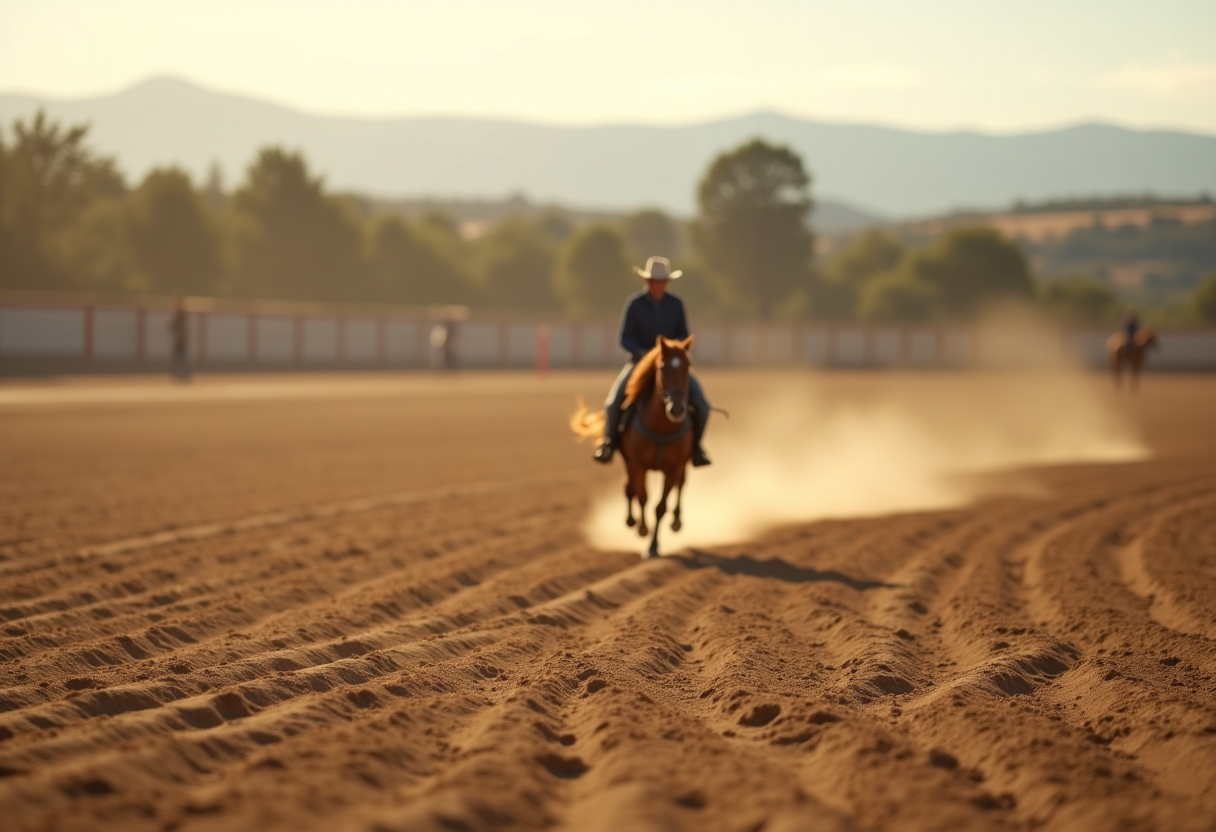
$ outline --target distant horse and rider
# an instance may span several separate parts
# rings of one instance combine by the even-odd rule
[[[1129,386],[1132,391],[1138,390],[1139,377],[1149,350],[1159,348],[1157,336],[1153,330],[1140,328],[1138,315],[1131,311],[1126,317],[1123,329],[1113,334],[1107,339],[1106,348],[1116,390],[1121,388],[1124,366],[1128,368]]]
[[[664,479],[662,492],[655,509],[655,521],[647,557],[658,557],[659,524],[666,513],[670,491],[677,490],[671,529],[680,531],[682,496],[688,462],[700,467],[711,463],[702,443],[711,407],[692,368],[690,349],[693,342],[682,301],[667,291],[668,282],[681,277],[681,271],[672,271],[666,257],[650,257],[644,270],[634,266],[635,275],[647,281],[647,288],[630,297],[623,312],[620,341],[629,358],[611,388],[602,411],[591,413],[580,398],[577,412],[570,418],[570,427],[579,437],[600,439],[592,458],[601,463],[608,463],[619,449],[626,468],[627,527],[637,526],[640,537],[650,533],[646,517],[648,497],[646,482],[647,471],[661,471]],[[639,510],[636,521],[632,510],[636,499]]]

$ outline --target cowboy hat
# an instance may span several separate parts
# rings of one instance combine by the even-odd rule
[[[653,256],[648,259],[644,270],[636,266],[632,267],[635,274],[644,280],[669,280],[679,278],[682,274],[682,270],[670,271],[670,261],[666,257]]]

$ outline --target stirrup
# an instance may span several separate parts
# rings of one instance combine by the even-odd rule
[[[596,448],[593,454],[593,459],[598,462],[605,464],[611,462],[614,454],[614,447],[612,443],[605,440]]]

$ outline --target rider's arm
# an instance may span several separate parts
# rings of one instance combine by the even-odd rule
[[[632,298],[626,305],[623,315],[620,339],[620,344],[634,361],[647,354],[649,348],[643,345],[640,340],[640,327]]]
[[[676,321],[675,326],[674,338],[680,340],[686,339],[690,334],[690,330],[688,324],[684,306],[681,300],[679,301]]]

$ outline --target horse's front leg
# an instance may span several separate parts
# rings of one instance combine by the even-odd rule
[[[682,502],[683,480],[676,486],[677,495],[676,502],[673,513],[673,520],[671,526],[672,532],[679,532],[682,527],[681,510]]]
[[[631,466],[629,473],[631,486],[634,496],[638,503],[638,536],[645,537],[649,532],[646,517],[646,506],[648,499],[646,484],[646,469],[640,465]]]
[[[627,474],[625,482],[624,489],[627,502],[627,514],[626,523],[627,527],[632,527],[636,525],[636,521],[633,515],[633,502],[635,495],[631,480]]]
[[[672,488],[671,477],[665,474],[663,489],[655,510],[655,521],[653,533],[648,553],[648,557],[659,557],[658,544],[658,536],[662,519],[666,512],[666,506],[669,495]]]

